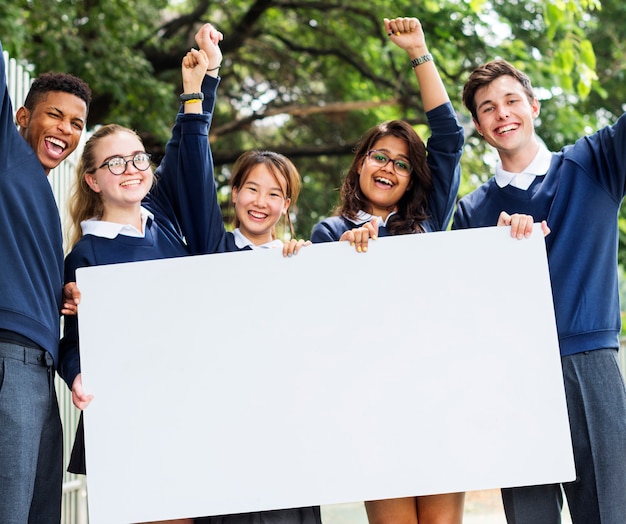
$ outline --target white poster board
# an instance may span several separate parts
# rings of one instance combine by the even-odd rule
[[[531,240],[513,240],[507,227],[381,238],[360,255],[346,242],[314,245],[287,259],[277,250],[222,254],[79,269],[81,354],[84,388],[96,396],[85,413],[90,524],[124,523],[427,494],[568,481],[575,477],[544,241],[537,226]]]

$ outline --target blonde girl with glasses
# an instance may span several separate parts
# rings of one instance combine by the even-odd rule
[[[311,238],[312,242],[351,241],[359,252],[367,251],[368,240],[381,236],[432,232],[445,230],[451,217],[459,185],[460,170],[459,165],[464,137],[432,57],[428,51],[420,22],[415,18],[397,18],[392,20],[384,19],[385,29],[392,42],[407,52],[420,87],[423,104],[431,131],[427,146],[407,122],[396,120],[382,123],[370,129],[361,137],[341,189],[341,201],[333,216],[323,220],[314,226]],[[463,492],[425,496],[414,496],[394,499],[366,501],[365,506],[370,524],[461,524],[463,518],[464,496]]]
[[[282,220],[293,237],[293,230],[289,210],[296,202],[301,186],[301,177],[292,162],[282,155],[265,151],[251,151],[243,154],[234,165],[231,179],[232,197],[236,215],[235,231],[226,231],[217,198],[208,135],[218,82],[217,73],[222,56],[218,44],[223,36],[207,23],[195,36],[201,51],[191,50],[183,60],[182,68],[184,92],[180,100],[186,99],[178,116],[163,160],[155,174],[139,136],[132,130],[116,125],[103,126],[86,142],[77,170],[77,179],[70,203],[74,234],[71,240],[73,248],[66,260],[66,282],[73,282],[78,267],[260,248],[279,248],[285,256],[292,255],[309,242],[293,239],[283,243],[277,236],[275,228]],[[83,390],[79,361],[77,321],[75,316],[66,318],[65,331],[61,346],[60,374],[71,388],[74,404],[80,409],[86,409],[92,397]],[[321,524],[319,506],[245,514],[167,521],[182,524],[201,522],[232,524],[266,522],[289,524]],[[83,421],[81,417],[68,470],[75,473],[86,474]]]
[[[208,234],[207,214],[214,208],[205,196],[214,190],[213,167],[208,142],[208,132],[219,79],[217,75],[222,56],[219,45],[223,35],[206,23],[195,36],[200,50],[191,49],[182,60],[183,99],[189,99],[182,104],[162,162],[155,174],[141,139],[133,130],[113,124],[100,127],[86,143],[78,164],[76,181],[70,199],[70,213],[73,229],[70,241],[72,248],[65,261],[65,283],[74,283],[77,268],[98,265],[176,257],[204,252]],[[59,373],[71,389],[73,403],[79,409],[85,409],[93,397],[83,390],[80,368],[77,316],[66,316],[63,338],[60,347]],[[68,470],[80,474],[86,474],[83,425],[81,415]],[[191,524],[191,518],[173,522]]]

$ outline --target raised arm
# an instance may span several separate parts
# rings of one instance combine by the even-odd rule
[[[211,24],[207,23],[202,26],[195,35],[195,39],[200,51],[192,49],[183,59],[182,72],[183,94],[192,94],[202,92],[203,81],[205,75],[217,79],[222,60],[222,54],[219,44],[223,38],[222,33],[216,30]],[[184,113],[202,113],[203,109],[209,113],[213,113],[214,97],[210,97],[209,104],[191,103],[184,103]]]
[[[217,73],[222,56],[218,46],[223,36],[209,24],[205,24],[195,36],[200,50],[191,49],[182,60],[181,69],[184,99],[190,99],[182,103],[164,158],[156,173],[160,181],[149,199],[164,210],[178,225],[187,242],[189,253],[196,254],[214,252],[224,234],[223,222],[216,195],[213,171],[213,164],[208,137],[208,133],[219,79]]]
[[[392,19],[384,18],[385,29],[391,41],[400,48],[405,50],[413,67],[420,89],[425,112],[427,112],[449,101],[449,98],[434,61],[427,47],[423,30],[420,21],[416,18],[400,17]]]
[[[222,33],[216,30],[212,25],[207,23],[202,26],[195,35],[195,40],[200,49],[204,51],[208,58],[209,62],[206,73],[208,75],[217,78],[222,60],[222,53],[219,44],[223,39]]]
[[[460,182],[460,162],[464,140],[463,128],[459,123],[433,59],[428,50],[421,24],[417,18],[404,18],[384,19],[386,30],[392,42],[407,52],[420,87],[421,96],[431,132],[427,145],[427,162],[433,178],[434,189],[429,197],[429,208],[431,217],[425,225],[427,229],[435,231],[446,229],[452,215]]]
[[[12,103],[7,85],[6,66],[3,53],[2,43],[0,41],[0,168],[2,176],[5,176],[5,171],[10,163],[15,161],[17,148],[21,148],[20,151],[25,150],[29,147],[20,135],[16,127],[15,122]],[[0,253],[0,260],[3,260],[2,253]]]

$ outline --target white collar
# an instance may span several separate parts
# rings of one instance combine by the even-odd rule
[[[372,219],[377,218],[377,227],[385,227],[388,221],[391,216],[397,213],[396,211],[392,211],[384,221],[382,217],[373,215],[364,211],[360,210],[357,214],[356,219],[352,219],[344,217],[349,221],[356,225],[362,224],[366,222],[371,222]]]
[[[89,234],[100,237],[112,239],[119,235],[141,238],[145,238],[145,232],[148,219],[154,220],[154,215],[149,211],[143,207],[140,208],[142,227],[142,231],[129,224],[122,224],[113,222],[103,221],[96,218],[92,218],[81,222],[82,235]]]
[[[504,187],[508,185],[524,190],[528,189],[534,180],[536,176],[543,176],[549,168],[552,158],[552,154],[543,143],[540,143],[539,148],[535,156],[528,166],[521,173],[515,173],[507,171],[502,168],[502,162],[498,161],[495,170],[495,176],[496,182],[499,187]]]
[[[254,244],[246,237],[242,234],[239,228],[236,228],[233,232],[234,237],[236,246],[240,249],[247,247],[254,249],[259,248],[265,249],[272,248],[283,248],[283,242],[278,239],[273,240],[264,244],[258,246]]]

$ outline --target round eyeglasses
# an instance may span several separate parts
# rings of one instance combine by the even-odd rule
[[[380,168],[385,167],[390,162],[392,163],[395,173],[400,176],[408,176],[411,174],[412,168],[408,161],[401,159],[392,159],[385,153],[380,150],[370,150],[367,154],[369,162],[373,165]]]
[[[151,166],[151,154],[144,152],[140,152],[126,157],[119,156],[115,156],[100,165],[98,169],[107,166],[110,172],[114,175],[121,175],[125,173],[129,162],[131,162],[136,169],[140,171],[145,171]]]

